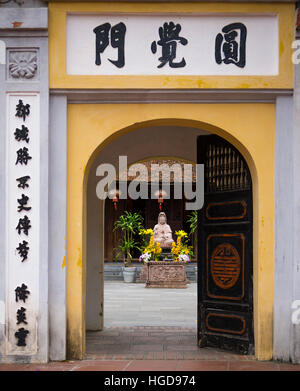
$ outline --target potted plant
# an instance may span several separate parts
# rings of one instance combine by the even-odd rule
[[[132,259],[132,251],[135,249],[139,249],[139,243],[133,238],[140,230],[142,226],[143,218],[140,213],[134,213],[125,211],[114,224],[114,231],[120,229],[123,235],[119,241],[118,250],[122,253],[123,257],[124,266],[123,271],[124,282],[134,282],[136,273],[136,267],[132,267],[131,263]]]

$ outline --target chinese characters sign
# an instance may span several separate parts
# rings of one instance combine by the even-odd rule
[[[188,16],[166,15],[167,16],[125,15],[67,15],[67,73],[75,75],[222,75],[278,75],[278,25],[277,18],[271,15],[241,16],[202,15]]]
[[[39,95],[34,93],[14,94],[7,94],[7,193],[7,213],[6,217],[7,227],[7,279],[8,285],[6,314],[8,327],[7,344],[7,354],[36,354],[37,346],[38,292],[39,254],[39,185],[40,181],[39,174]]]

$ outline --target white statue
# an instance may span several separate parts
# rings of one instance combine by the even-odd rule
[[[159,242],[161,247],[164,248],[171,248],[173,240],[172,235],[172,231],[170,227],[167,223],[167,220],[166,215],[164,212],[160,212],[158,218],[158,224],[156,224],[153,230],[153,234],[154,240],[155,242]]]

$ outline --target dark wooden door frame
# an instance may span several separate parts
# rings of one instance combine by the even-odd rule
[[[250,172],[245,160],[236,148],[222,138],[214,135],[198,137],[197,145],[198,163],[205,164],[205,187],[204,206],[198,213],[198,330],[198,342],[200,347],[211,346],[246,354],[253,353],[254,346],[253,319],[253,219],[252,184]]]

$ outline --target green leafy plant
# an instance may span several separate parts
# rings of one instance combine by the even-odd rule
[[[131,263],[132,257],[132,250],[136,249],[140,250],[139,243],[135,241],[134,236],[139,233],[142,228],[143,218],[140,213],[135,213],[125,211],[114,224],[114,230],[120,230],[123,234],[122,238],[119,240],[119,244],[117,250],[123,254],[124,266],[129,267]]]
[[[198,219],[198,215],[197,211],[193,211],[188,217],[187,222],[189,225],[190,230],[189,232],[189,236],[193,237],[192,238],[194,250],[194,254],[197,254],[197,250],[196,252],[197,246],[197,237]]]

